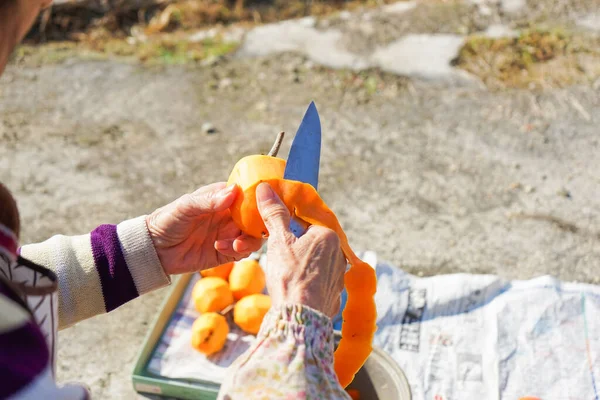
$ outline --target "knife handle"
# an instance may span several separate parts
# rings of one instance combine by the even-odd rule
[[[290,224],[290,228],[291,230],[297,238],[301,237],[306,231],[308,228],[309,224],[302,220],[298,218],[294,217],[292,217]]]

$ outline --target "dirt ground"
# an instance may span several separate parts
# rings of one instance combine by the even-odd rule
[[[16,193],[23,219],[23,244],[44,240],[57,233],[71,235],[85,233],[102,223],[113,223],[144,214],[200,186],[226,179],[234,164],[241,156],[267,151],[279,130],[289,134],[279,154],[285,155],[307,105],[314,99],[321,116],[323,131],[320,193],[339,217],[356,251],[371,250],[409,272],[424,276],[448,273],[489,273],[519,280],[546,274],[568,281],[600,283],[600,175],[597,158],[600,153],[600,80],[540,90],[510,89],[498,91],[479,86],[458,86],[403,77],[372,70],[361,73],[320,67],[301,54],[286,53],[248,58],[231,57],[210,65],[179,65],[147,66],[115,59],[93,61],[75,58],[39,66],[10,66],[0,81],[0,178]],[[135,399],[130,376],[140,344],[168,288],[134,300],[111,313],[81,323],[60,333],[59,380],[84,382],[91,386],[96,399]],[[217,131],[208,133],[201,127],[209,122]]]

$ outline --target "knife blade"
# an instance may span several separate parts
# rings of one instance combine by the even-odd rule
[[[319,115],[313,100],[306,111],[294,138],[289,152],[283,179],[299,181],[310,184],[317,190],[320,162],[321,140],[321,127]],[[307,224],[299,219],[292,216],[290,228],[296,237],[300,237],[307,229]]]

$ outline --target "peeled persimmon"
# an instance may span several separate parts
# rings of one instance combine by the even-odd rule
[[[240,228],[245,233],[256,238],[267,237],[268,233],[257,207],[255,191],[260,182],[268,182],[276,193],[283,199],[283,194],[277,182],[283,178],[286,163],[283,159],[271,156],[257,155],[252,155],[243,158],[236,164],[228,179],[227,185],[237,184],[243,189],[237,197],[235,202],[230,208],[233,220]],[[292,211],[291,207],[284,201],[290,212]]]
[[[260,327],[265,316],[271,306],[271,298],[267,295],[260,293],[258,294],[254,294],[241,298],[235,305],[233,311],[235,324],[240,327],[244,331],[254,335],[258,334]]]
[[[313,186],[307,183],[283,179],[286,161],[270,154],[245,156],[237,162],[228,179],[227,185],[236,184],[242,189],[230,209],[232,218],[241,231],[256,238],[267,237],[269,233],[257,208],[256,189],[261,182],[267,182],[281,199],[291,214],[309,224],[327,227],[335,231],[340,239],[342,250],[350,266],[344,277],[344,284],[348,294],[347,302],[342,314],[341,340],[334,354],[334,366],[339,382],[344,388],[349,385],[372,351],[372,343],[376,329],[377,312],[374,297],[377,285],[377,279],[374,268],[360,259],[351,248],[347,237],[333,211],[327,206]]]
[[[219,313],[213,312],[208,312],[200,315],[194,322],[191,329],[191,344],[193,348],[206,355],[211,355],[221,350],[225,345],[229,331],[229,326],[225,317]]]
[[[235,263],[229,277],[229,286],[235,300],[239,300],[246,296],[254,294],[261,293],[264,289],[266,284],[266,280],[264,272],[258,261],[253,259],[248,258]]]
[[[192,292],[192,297],[196,310],[201,313],[215,312],[219,312],[235,302],[227,281],[219,277],[213,276],[202,278],[197,281]]]
[[[207,277],[214,276],[219,277],[227,281],[234,264],[234,262],[229,262],[212,268],[200,271],[200,275],[203,277]]]

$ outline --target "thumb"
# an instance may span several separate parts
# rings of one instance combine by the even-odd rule
[[[190,194],[185,195],[181,197],[177,209],[184,215],[188,217],[195,217],[203,214],[219,212],[224,210],[230,207],[234,201],[239,188],[235,185],[231,185],[226,187],[224,183],[216,183],[201,188]]]
[[[270,236],[274,234],[283,234],[292,233],[289,229],[290,221],[290,215],[288,209],[268,183],[263,182],[258,185],[256,189],[257,206],[263,220]]]

